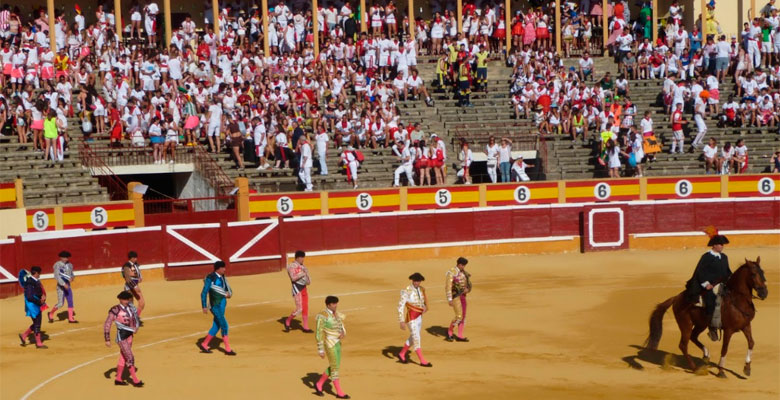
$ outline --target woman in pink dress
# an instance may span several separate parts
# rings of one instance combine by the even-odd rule
[[[533,13],[530,13],[525,16],[525,24],[523,36],[523,44],[526,46],[533,46],[536,40],[536,22]]]
[[[600,2],[595,2],[592,6],[590,12],[594,25],[601,27],[603,22],[603,10],[601,5]]]

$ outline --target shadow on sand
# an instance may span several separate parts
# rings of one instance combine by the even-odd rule
[[[443,326],[431,326],[427,328],[426,327],[426,331],[433,336],[438,337],[446,338],[448,334],[448,328]]]
[[[670,370],[674,368],[678,368],[683,370],[687,373],[696,374],[696,372],[688,370],[688,364],[685,357],[681,354],[675,354],[659,350],[650,350],[638,345],[628,346],[638,351],[634,354],[621,358],[622,361],[626,362],[629,367],[636,370],[643,370],[646,368],[638,361],[653,364],[665,370]],[[717,368],[717,364],[698,357],[693,357],[694,363],[699,371],[706,371],[702,367],[706,368],[707,373],[716,376],[718,375],[714,372],[707,369],[714,367]],[[723,370],[733,375],[739,379],[747,379],[746,377],[727,368]]]
[[[217,337],[213,337],[209,343],[209,349],[213,351],[215,350],[224,353],[222,354],[226,354],[226,350],[222,349],[224,348],[219,347],[222,342],[222,339]],[[198,339],[195,343],[198,349],[202,352],[202,348],[201,346],[203,342],[205,339],[205,337],[203,337]]]
[[[321,377],[321,373],[311,372],[305,375],[305,376],[301,378],[302,383],[307,387],[312,390],[313,393],[316,393],[316,389],[315,386],[317,382]],[[329,379],[323,386],[323,392],[331,395],[336,397],[336,393],[332,389],[331,384]]]

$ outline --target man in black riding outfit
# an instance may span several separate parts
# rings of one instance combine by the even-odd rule
[[[711,246],[711,250],[702,255],[693,275],[686,285],[686,290],[689,301],[696,302],[699,295],[702,295],[707,315],[707,321],[711,324],[716,302],[716,295],[713,291],[714,286],[720,283],[724,284],[732,274],[730,269],[727,255],[722,253],[724,245],[730,243],[725,236],[716,234],[709,239],[708,246]],[[710,338],[716,342],[718,338],[716,329],[710,326],[709,331]]]

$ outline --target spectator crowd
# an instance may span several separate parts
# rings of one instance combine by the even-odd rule
[[[242,3],[209,12],[220,28],[189,17],[175,27],[169,44],[159,30],[160,8],[153,0],[141,0],[123,21],[124,41],[115,36],[116,19],[110,9],[98,6],[93,16],[85,17],[80,10],[56,10],[53,27],[44,8],[25,19],[17,8],[4,4],[0,10],[0,37],[2,135],[17,135],[22,149],[31,148],[47,160],[62,161],[69,142],[68,119],[78,118],[86,140],[107,134],[112,146],[151,147],[155,164],[175,163],[177,147],[206,145],[210,152],[228,152],[242,174],[250,162],[257,170],[296,169],[305,190],[313,190],[312,172],[328,175],[328,158],[334,158],[356,189],[364,153],[389,148],[398,161],[393,183],[400,186],[403,176],[409,185],[446,184],[447,145],[436,133],[423,133],[419,125],[403,121],[398,103],[417,100],[433,107],[434,102],[417,68],[418,55],[438,56],[433,86],[453,88],[461,106],[469,107],[472,90],[488,92],[487,61],[501,57],[513,68],[510,93],[515,117],[531,119],[539,135],[566,135],[574,147],[596,137],[596,160],[611,176],[643,174],[642,163],[661,151],[649,112],[641,118],[631,100],[630,79],[664,79],[662,99],[676,134],[670,152],[684,151],[681,135],[690,114],[697,135],[688,151],[703,152],[709,169],[721,173],[745,171],[749,162],[745,145],[705,143],[706,120],[717,117],[719,125],[777,126],[780,103],[780,18],[772,0],[759,17],[744,26],[741,41],[721,35],[709,4],[704,23],[714,35],[702,39],[700,26],[689,33],[682,24],[684,11],[674,0],[657,42],[652,43],[649,2],[642,4],[638,15],[632,15],[627,0],[613,2],[603,11],[600,1],[584,0],[560,3],[564,55],[582,54],[576,67],[567,68],[554,50],[554,3],[530,2],[534,6],[514,11],[509,27],[505,25],[503,1],[464,1],[460,34],[453,1],[432,1],[432,19],[410,19],[391,1],[376,1],[365,12],[368,32],[360,33],[360,13],[345,1],[324,2],[314,11],[309,2],[271,0],[266,33],[259,8]],[[484,146],[490,181],[528,180],[525,169],[534,166],[512,157],[510,138],[492,139]],[[596,73],[591,52],[601,52],[603,13],[608,14],[608,50],[618,64],[618,76]],[[469,184],[473,152],[465,142],[457,155],[460,181]],[[734,78],[738,91],[721,105],[719,83]],[[319,38],[319,54],[313,48],[315,28]],[[55,44],[49,44],[49,31],[54,30]],[[514,45],[506,54],[506,39]],[[414,38],[407,35],[413,23]]]

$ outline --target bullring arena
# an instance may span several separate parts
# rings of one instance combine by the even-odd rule
[[[47,0],[45,8],[27,0],[0,7],[0,399],[333,399],[780,399],[780,16],[774,0],[251,0],[187,2],[178,0]],[[707,312],[724,286],[721,340],[712,339]],[[678,323],[702,334],[703,352],[689,342],[687,359]],[[733,329],[727,358],[721,354]]]
[[[415,261],[351,262],[314,258],[309,262],[312,275],[311,307],[320,308],[324,295],[339,294],[349,333],[344,341],[343,384],[353,398],[400,398],[414,392],[414,398],[557,398],[561,399],[688,398],[708,387],[713,398],[777,399],[780,365],[778,280],[780,273],[777,247],[745,247],[728,250],[733,261],[760,256],[770,284],[770,298],[757,304],[758,314],[753,325],[756,346],[752,376],[748,380],[740,373],[746,345],[741,334],[732,341],[729,378],[722,381],[713,376],[703,377],[684,372],[676,344],[679,334],[670,314],[665,321],[664,337],[658,353],[645,353],[640,349],[646,333],[649,310],[657,302],[679,291],[701,249],[678,251],[623,251],[618,253],[475,256],[469,262],[475,285],[466,331],[471,343],[445,343],[442,332],[452,315],[443,298],[443,272],[460,252],[448,248]],[[145,398],[251,398],[262,392],[283,399],[311,398],[311,374],[317,375],[322,367],[313,338],[297,330],[285,334],[279,321],[292,306],[284,273],[232,278],[235,295],[227,308],[237,357],[198,353],[194,342],[203,337],[211,319],[198,310],[199,281],[149,282],[144,287],[149,304],[144,326],[138,335],[136,355],[140,373],[147,385],[140,391]],[[26,325],[19,297],[2,301],[2,398],[44,399],[58,396],[64,386],[73,398],[132,398],[141,393],[113,386],[106,376],[115,365],[116,352],[104,348],[100,333],[106,307],[112,302],[121,281],[113,276],[114,286],[78,289],[78,328],[61,322],[43,327],[51,339],[47,353],[17,346],[17,329]],[[423,345],[434,368],[398,364],[387,352],[397,351],[406,335],[398,329],[395,312],[398,294],[412,270],[425,274],[433,305],[424,317]],[[667,371],[660,366],[667,351],[675,355],[675,365]],[[718,345],[705,342],[717,354]]]
[[[780,264],[778,234],[732,234],[728,252],[735,270],[744,259],[761,258],[770,291],[766,301],[757,301],[753,332],[757,344],[753,354],[753,373],[748,379],[741,371],[747,344],[741,334],[733,337],[726,380],[686,372],[676,343],[680,336],[670,312],[664,320],[664,335],[658,352],[643,350],[649,312],[655,304],[681,291],[702,251],[703,235],[630,239],[632,250],[580,254],[578,238],[554,238],[543,241],[468,245],[366,252],[337,252],[305,259],[311,273],[310,302],[313,314],[322,308],[325,295],[338,295],[348,333],[343,342],[342,386],[354,398],[401,398],[413,393],[415,398],[607,398],[685,398],[698,394],[705,385],[713,398],[775,399],[778,395],[780,307],[778,299]],[[1,397],[43,399],[58,396],[64,386],[74,398],[130,397],[166,398],[253,397],[262,392],[289,399],[309,398],[324,362],[317,357],[314,335],[302,333],[298,324],[285,334],[281,321],[293,306],[285,272],[229,277],[234,293],[226,308],[236,357],[199,353],[195,345],[212,322],[199,309],[200,280],[167,281],[161,279],[168,268],[145,270],[143,288],[147,302],[143,323],[134,345],[139,374],[147,385],[141,389],[111,386],[118,353],[103,346],[102,325],[107,307],[113,305],[122,282],[118,272],[80,277],[74,282],[78,325],[61,320],[44,326],[46,351],[19,347],[17,333],[30,322],[21,312],[23,305],[20,296],[0,301],[2,320]],[[395,357],[406,335],[397,326],[398,291],[409,283],[405,276],[416,271],[425,275],[431,311],[424,315],[422,342],[433,368],[399,364]],[[444,272],[461,255],[469,257],[474,289],[470,296],[466,330],[469,343],[443,341],[452,312],[444,300]],[[103,255],[106,248],[123,253],[118,233],[71,239],[72,248],[90,252],[88,243],[102,243],[105,247],[94,252]],[[322,246],[315,237],[287,239]],[[720,345],[704,340],[716,360]],[[53,293],[52,280],[44,280],[47,293]]]

